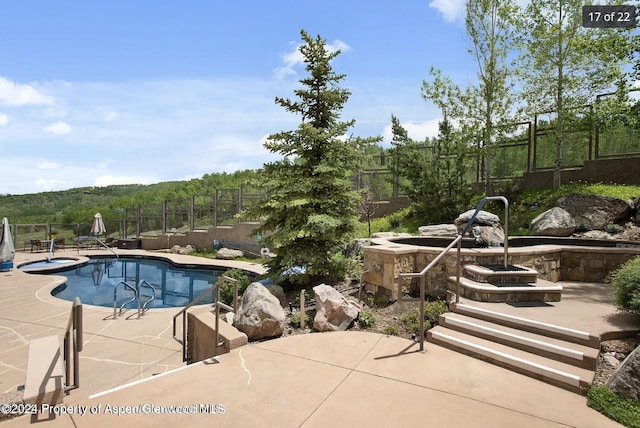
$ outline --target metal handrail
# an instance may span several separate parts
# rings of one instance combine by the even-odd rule
[[[50,243],[50,247],[47,258],[47,262],[49,262],[50,263],[53,256],[55,244],[55,240],[51,238]]]
[[[83,324],[82,305],[79,297],[75,297],[73,301],[72,308],[68,323],[65,331],[64,342],[63,357],[65,368],[65,392],[79,388],[79,353],[83,348]],[[70,383],[71,371],[71,357],[73,357],[73,383]],[[71,353],[71,347],[73,347],[73,353]]]
[[[119,257],[117,253],[110,247],[104,242],[102,241],[97,237],[82,237],[82,241],[92,241],[94,240],[109,251],[110,252],[118,259]],[[77,244],[77,252],[79,252],[80,246],[80,237],[78,237],[76,242]]]
[[[505,237],[504,242],[504,264],[505,270],[508,266],[508,234],[509,222],[508,215],[509,203],[506,197],[502,196],[493,196],[489,197],[485,197],[481,200],[472,216],[461,233],[461,236],[465,236],[478,214],[487,201],[495,200],[499,200],[503,201],[505,208],[504,233]]]
[[[123,281],[118,282],[114,288],[114,301],[113,305],[114,313],[114,319],[116,319],[118,314],[121,314],[124,307],[130,303],[138,299],[138,319],[140,316],[140,304],[138,296],[138,290],[134,287],[129,284],[125,281],[121,280]],[[117,290],[119,285],[123,284],[127,288],[134,292],[134,297],[130,300],[122,304],[118,313],[117,312]]]
[[[186,333],[187,328],[186,311],[196,304],[215,289],[214,301],[213,304],[215,308],[215,339],[214,354],[219,345],[219,309],[222,308],[228,311],[237,311],[238,292],[237,288],[238,284],[237,280],[229,277],[223,276],[206,290],[194,299],[186,306],[179,311],[173,318],[173,338],[182,344],[183,350],[183,361],[188,361]],[[219,301],[220,285],[224,282],[231,282],[234,286],[234,293],[233,308]],[[176,320],[182,314],[182,341],[176,337]]]
[[[139,288],[140,287],[147,287],[151,289],[153,294],[149,295],[144,295],[145,298],[146,297],[150,297],[150,299],[145,302],[142,306],[142,310],[143,314],[147,309],[147,305],[152,301],[155,300],[156,296],[155,294],[156,290],[154,286],[144,279],[138,283]],[[140,290],[138,290],[139,296],[139,298],[143,296],[140,292]]]
[[[475,211],[460,234],[454,238],[450,244],[440,252],[437,257],[433,260],[419,273],[400,273],[399,277],[397,295],[399,301],[420,301],[420,351],[424,351],[424,312],[425,290],[426,274],[455,246],[457,246],[456,277],[456,303],[459,303],[460,289],[461,265],[461,246],[462,240],[475,220],[481,209],[488,200],[502,200],[505,206],[504,249],[504,264],[505,270],[508,266],[508,200],[503,196],[484,197],[477,206]],[[402,298],[402,278],[420,278],[420,298]]]

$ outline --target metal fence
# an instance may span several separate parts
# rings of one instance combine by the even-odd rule
[[[587,105],[570,109],[564,119],[561,169],[581,168],[586,161],[609,158],[620,158],[632,156],[640,156],[640,121],[637,117],[639,112],[629,110],[629,105],[619,104],[619,110],[603,110],[604,100],[618,94],[603,94],[597,96],[595,106]],[[520,179],[525,172],[547,171],[553,169],[556,157],[556,144],[557,140],[556,123],[557,115],[552,112],[536,113],[533,120],[508,125],[499,129],[497,140],[491,147],[490,162],[485,162],[486,153],[475,143],[470,144],[478,150],[467,158],[465,168],[469,182],[483,183],[488,163],[490,170],[490,181],[497,182]],[[392,196],[401,196],[402,178],[395,175],[392,166],[394,162],[393,154],[383,153],[371,157],[367,161],[367,167],[355,177],[354,182],[357,189],[365,189],[377,200],[385,200]],[[433,155],[433,146],[423,145],[425,156]],[[640,94],[640,90],[634,88],[628,94]]]

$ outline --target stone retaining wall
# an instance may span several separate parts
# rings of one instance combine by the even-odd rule
[[[509,249],[509,264],[515,264],[534,269],[538,272],[540,278],[554,282],[562,280],[588,282],[604,282],[609,274],[625,262],[640,255],[640,248],[588,247],[578,247],[555,245],[537,245],[537,246]],[[396,243],[384,240],[374,240],[374,245],[364,248],[364,279],[366,283],[365,290],[386,297],[393,301],[398,300],[397,291],[399,275],[403,273],[419,272],[438,256],[443,248],[429,247],[421,247]],[[444,298],[446,294],[446,282],[448,277],[456,275],[456,252],[455,247],[435,266],[427,274],[426,293],[430,296]],[[462,264],[502,264],[504,259],[504,249],[461,249]],[[419,289],[418,279],[405,279],[403,281],[403,293],[415,294]]]

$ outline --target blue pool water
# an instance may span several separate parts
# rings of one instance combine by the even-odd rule
[[[138,283],[141,287],[141,294],[151,295],[151,289],[141,286],[141,281],[151,284],[155,289],[155,299],[148,304],[147,308],[160,308],[185,306],[216,282],[223,270],[192,268],[181,268],[160,260],[140,258],[116,258],[91,259],[87,264],[63,270],[58,270],[55,274],[67,277],[66,283],[55,288],[51,293],[56,297],[71,301],[78,295],[83,304],[114,307],[114,287],[116,291],[116,304],[119,308],[124,303],[132,299],[136,295],[121,283],[123,281],[135,288]],[[208,295],[199,304],[213,303],[212,296]],[[124,307],[137,308],[137,300]],[[141,304],[149,298],[141,297]]]
[[[31,262],[21,265],[18,269],[26,271],[33,269],[48,268],[58,268],[63,265],[76,262],[78,260],[74,258],[53,258],[47,261],[41,261]]]

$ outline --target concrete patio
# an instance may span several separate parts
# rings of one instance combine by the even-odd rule
[[[111,319],[112,309],[84,305],[84,349],[80,355],[80,388],[71,392],[56,411],[23,416],[1,422],[6,427],[26,426],[37,423],[55,427],[144,426],[297,427],[345,426],[398,427],[446,426],[529,427],[571,426],[582,427],[620,426],[587,407],[585,397],[429,343],[418,353],[418,343],[400,338],[361,332],[319,333],[286,337],[245,346],[211,360],[187,366],[182,365],[182,346],[172,338],[171,322],[178,309],[152,309],[140,319]],[[68,320],[71,303],[51,297],[50,290],[62,280],[53,276],[32,275],[16,270],[0,274],[0,337],[3,345],[0,352],[0,392],[13,395],[24,382],[28,343],[33,338],[56,335],[61,338]],[[545,320],[602,334],[628,329],[640,329],[639,320],[617,313],[602,285],[569,283],[562,301],[548,308],[504,308],[527,317],[541,317]],[[44,254],[17,253],[16,265],[32,259],[44,259]],[[203,259],[185,256],[167,255],[182,261],[209,263]],[[139,254],[143,251],[117,250],[122,254]],[[88,255],[107,254],[105,250],[91,250]]]

